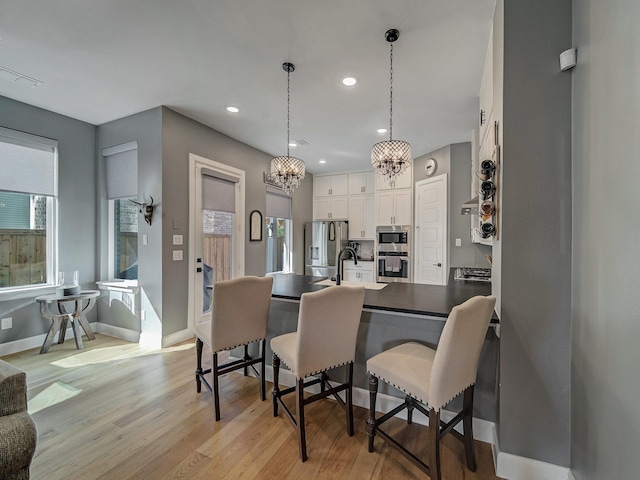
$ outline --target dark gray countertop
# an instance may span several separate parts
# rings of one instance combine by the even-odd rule
[[[400,283],[391,283],[381,290],[366,290],[364,308],[383,311],[442,317],[447,317],[453,307],[476,295],[491,295],[491,283],[456,281],[451,278],[447,286]],[[289,274],[271,274],[274,278],[273,297],[298,301],[303,293],[317,291],[327,287],[314,284],[327,277],[317,277]],[[491,322],[498,323],[498,318],[495,312]]]

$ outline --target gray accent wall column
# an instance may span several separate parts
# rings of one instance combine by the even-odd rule
[[[577,48],[577,65],[571,74],[573,81],[573,233],[572,338],[572,469],[576,480],[625,479],[639,478],[638,442],[640,438],[640,376],[638,372],[640,361],[640,303],[638,296],[640,281],[640,256],[638,244],[640,229],[637,194],[640,176],[638,137],[640,129],[640,30],[638,26],[640,3],[636,0],[574,0],[573,5],[573,46]]]
[[[503,89],[493,94],[499,99],[495,107],[502,108],[501,125],[502,162],[500,239],[493,247],[501,286],[500,299],[501,338],[500,343],[500,385],[499,439],[501,451],[561,466],[570,465],[571,408],[570,368],[571,340],[571,73],[560,71],[558,54],[571,46],[572,0],[499,0],[494,21],[494,62],[503,68]],[[503,33],[500,19],[504,14]]]

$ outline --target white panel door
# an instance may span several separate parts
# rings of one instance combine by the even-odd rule
[[[416,259],[414,281],[417,283],[446,285],[448,276],[446,243],[447,239],[447,175],[441,175],[432,179],[423,180],[416,185],[416,210],[415,219],[416,231],[415,240],[416,244],[415,255]]]

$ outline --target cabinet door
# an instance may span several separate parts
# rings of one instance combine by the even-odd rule
[[[314,202],[314,220],[322,220],[331,219],[331,200],[327,198],[328,199],[316,199]]]
[[[375,201],[376,225],[393,225],[394,207],[394,192],[390,191],[380,192],[375,194]]]
[[[331,175],[331,184],[330,188],[332,196],[341,195],[348,195],[348,185],[349,181],[348,178],[348,174],[341,174],[339,175]]]
[[[331,198],[330,202],[331,204],[331,219],[337,219],[346,220],[349,218],[348,211],[348,204],[347,197],[341,197],[339,198]]]
[[[394,224],[399,225],[412,225],[412,192],[408,190],[406,191],[398,191],[394,192],[395,196],[394,201],[395,205]]]
[[[314,176],[313,187],[313,192],[314,196],[329,196],[331,191],[331,176]]]
[[[364,218],[364,213],[365,205],[363,196],[358,196],[349,198],[349,239],[360,239],[364,238],[365,229]]]
[[[359,282],[360,278],[359,271],[354,269],[349,269],[345,268],[343,272],[343,281]]]
[[[357,172],[349,174],[349,194],[354,195],[361,194],[374,193],[375,189],[375,174],[372,170],[368,172]]]
[[[363,227],[364,233],[363,238],[368,239],[375,239],[375,199],[373,195],[369,195],[364,197],[363,196],[364,201],[363,220]]]
[[[360,272],[360,281],[366,283],[375,283],[374,276],[374,272],[372,271],[366,271],[366,270]]]

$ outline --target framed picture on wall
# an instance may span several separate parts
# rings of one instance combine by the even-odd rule
[[[250,241],[262,241],[262,235],[263,227],[262,214],[257,210],[253,210],[250,214],[250,226]]]

